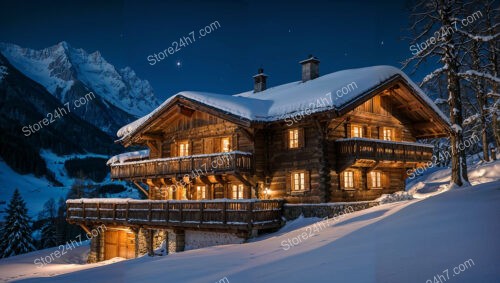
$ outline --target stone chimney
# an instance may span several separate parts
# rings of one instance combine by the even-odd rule
[[[308,59],[299,62],[302,66],[302,82],[304,82],[315,79],[315,78],[319,77],[319,65],[320,61],[315,57],[311,55],[309,55]]]
[[[259,68],[258,70],[258,74],[253,76],[254,80],[254,93],[260,92],[266,90],[266,84],[267,76],[264,72],[262,68]]]

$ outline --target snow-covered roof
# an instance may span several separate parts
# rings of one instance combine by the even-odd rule
[[[368,93],[381,84],[399,75],[414,89],[416,94],[420,96],[443,120],[448,122],[447,118],[424,92],[399,69],[391,66],[375,66],[364,68],[345,70],[328,74],[306,82],[298,81],[277,86],[255,93],[251,91],[233,95],[228,95],[200,92],[186,91],[180,92],[169,98],[149,114],[121,128],[117,134],[122,140],[134,133],[141,126],[148,123],[157,113],[169,106],[170,102],[177,98],[183,98],[197,102],[249,121],[266,122],[285,119],[289,115],[305,111],[309,114],[335,109],[341,109],[350,102]]]

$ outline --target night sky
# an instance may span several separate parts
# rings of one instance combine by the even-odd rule
[[[54,45],[63,40],[76,48],[82,48],[90,53],[99,50],[105,59],[119,69],[128,65],[143,79],[149,80],[161,101],[182,90],[194,90],[228,94],[233,94],[252,89],[252,77],[261,66],[269,76],[268,87],[301,79],[299,61],[312,54],[321,60],[320,73],[324,74],[344,69],[376,65],[392,65],[400,68],[401,61],[411,56],[408,41],[401,40],[408,32],[408,5],[405,0],[381,1],[197,1],[13,1],[0,0],[0,41],[18,44],[23,47],[39,49]],[[153,65],[147,60],[148,56],[165,50],[182,37],[189,37],[192,30],[197,40]],[[199,30],[217,20],[221,26],[204,37],[199,37]],[[424,72],[418,72],[412,79],[420,80]]]

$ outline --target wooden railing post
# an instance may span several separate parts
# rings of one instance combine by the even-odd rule
[[[148,220],[151,224],[152,220],[152,203],[150,200],[148,203]]]
[[[248,210],[248,216],[249,216],[248,220],[247,224],[248,222],[249,227],[251,227],[253,226],[254,214],[254,203],[253,201],[249,203]]]
[[[223,204],[223,210],[222,213],[223,211],[222,215],[223,219],[223,224],[226,224],[227,222],[227,201],[224,201]]]
[[[169,203],[167,200],[166,205],[166,215],[165,217],[166,223],[169,223]]]
[[[129,216],[130,203],[127,201],[126,213],[125,218],[125,222],[128,222]]]
[[[199,205],[200,203],[200,219],[199,223],[201,224],[203,223],[204,213],[204,202],[200,202]]]
[[[85,203],[86,202],[82,201],[82,216],[84,220],[86,218]]]
[[[179,203],[179,213],[180,217],[179,222],[182,223],[183,221],[183,203]]]
[[[100,204],[98,201],[96,204],[97,218],[98,219],[100,219],[101,218],[100,213]]]

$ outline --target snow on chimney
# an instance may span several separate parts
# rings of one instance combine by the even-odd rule
[[[299,62],[302,66],[302,82],[304,82],[315,79],[315,78],[319,77],[319,65],[320,61],[315,57],[311,55],[309,55],[308,59]]]
[[[266,84],[267,76],[264,72],[262,68],[259,68],[258,70],[258,74],[253,76],[254,80],[254,93],[260,92],[266,90]]]

